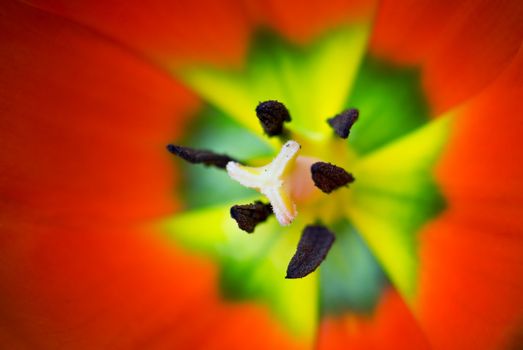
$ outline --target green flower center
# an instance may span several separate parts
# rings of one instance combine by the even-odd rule
[[[263,33],[255,37],[244,67],[225,69],[203,66],[194,66],[175,72],[207,102],[194,121],[187,138],[176,143],[202,149],[210,149],[256,165],[268,164],[280,150],[281,140],[266,137],[253,111],[260,101],[273,100],[284,102],[291,114],[292,121],[284,124],[290,138],[301,145],[300,156],[291,183],[304,189],[293,194],[299,212],[291,226],[281,227],[273,216],[257,226],[254,235],[244,234],[229,214],[233,205],[252,203],[261,198],[257,192],[231,180],[223,170],[179,163],[183,176],[182,192],[187,210],[164,221],[166,230],[177,243],[212,257],[220,265],[220,281],[224,297],[233,300],[253,299],[264,302],[278,319],[296,334],[313,337],[320,315],[346,312],[371,313],[384,288],[396,288],[408,304],[415,298],[417,279],[417,236],[422,226],[439,213],[444,204],[432,174],[449,132],[449,117],[431,121],[416,69],[396,67],[364,54],[370,23],[361,23],[333,31],[306,47],[298,47],[274,35]],[[336,234],[336,241],[318,271],[303,279],[285,280],[285,272],[305,227],[318,219]],[[348,188],[341,188],[328,195],[311,186],[310,165],[318,161],[332,163],[352,173],[357,180]],[[337,136],[327,120],[351,106],[358,108],[361,114],[347,141]]]

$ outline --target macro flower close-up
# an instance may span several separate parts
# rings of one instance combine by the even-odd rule
[[[523,350],[523,5],[520,0],[330,0],[172,0],[130,1],[5,0],[0,3],[0,349],[398,349]]]

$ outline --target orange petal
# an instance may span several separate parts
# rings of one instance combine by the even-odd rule
[[[330,317],[323,320],[320,330],[318,344],[319,350],[340,350],[344,349],[363,350],[410,349],[417,350],[430,349],[428,342],[410,311],[396,291],[389,289],[382,296],[373,316],[366,316],[346,315],[338,318]]]
[[[428,227],[421,237],[420,292],[417,308],[419,317],[428,335],[436,348],[455,349],[488,349],[517,348],[523,329],[523,280],[523,213],[523,132],[521,95],[523,97],[523,52],[520,52],[507,69],[492,86],[459,110],[454,133],[438,171],[438,180],[448,201],[448,210],[446,214]]]
[[[250,28],[242,6],[235,0],[201,0],[197,1],[187,0],[153,0],[145,2],[137,1],[111,0],[100,2],[95,2],[88,0],[71,1],[63,0],[31,0],[27,2],[41,8],[77,21],[111,37],[124,44],[144,53],[155,60],[170,67],[180,63],[194,60],[217,63],[237,63],[245,52]]]
[[[312,39],[326,30],[346,22],[362,20],[367,20],[371,18],[375,9],[376,1],[372,0],[333,0],[329,1],[315,0],[288,0],[284,1],[276,0],[244,0],[251,18],[258,24],[269,27],[278,31],[286,37],[299,43],[304,43]]]
[[[523,114],[523,105],[520,100],[523,95],[523,49],[519,53],[505,73],[487,90],[462,108],[460,114],[455,123],[455,132],[451,138],[448,150],[439,168],[438,175],[439,180],[448,196],[457,200],[461,198],[469,199],[473,205],[478,200],[491,199],[506,200],[518,198],[523,198],[523,154],[521,150],[523,146],[523,124],[521,118]]]
[[[0,24],[3,33],[0,77],[2,89],[0,153],[2,168],[0,179],[4,200],[0,206],[3,215],[20,215],[21,208],[43,220],[69,221],[73,218],[84,224],[91,224],[94,217],[118,221],[150,217],[169,212],[173,209],[172,186],[174,174],[168,165],[170,159],[164,150],[166,142],[179,133],[184,114],[196,106],[196,100],[164,74],[89,32],[51,15],[17,3],[4,5],[1,10],[4,18]]]
[[[295,343],[273,323],[265,308],[253,305],[230,307],[219,299],[216,270],[210,262],[190,257],[174,248],[167,248],[154,232],[137,231],[136,226],[173,210],[174,176],[164,143],[180,134],[185,115],[196,107],[196,100],[161,72],[81,26],[18,2],[5,2],[0,5],[1,56],[0,61],[0,157],[2,166],[0,173],[0,227],[0,348],[64,348],[87,349],[112,348],[191,348],[202,341],[202,330],[208,332],[210,324],[205,320],[223,320],[225,315],[245,316],[244,323],[255,325],[251,332],[266,335],[259,343],[285,348]],[[252,334],[244,333],[228,342],[236,346]]]
[[[482,215],[493,215],[482,210],[474,213],[477,217],[475,221],[468,219],[471,213],[462,213],[463,209],[450,212],[424,232],[422,242],[420,276],[420,293],[418,303],[418,317],[435,348],[448,349],[516,349],[523,330],[523,322],[521,310],[523,310],[523,284],[520,277],[523,273],[522,255],[523,247],[522,226],[517,230],[499,225],[495,226],[478,218]]]
[[[79,349],[108,347],[128,348],[150,335],[157,329],[180,317],[189,306],[184,305],[200,304],[213,296],[213,270],[210,265],[166,250],[150,239],[131,230],[99,227],[91,229],[66,227],[62,228],[12,223],[4,226],[1,242],[2,263],[0,273],[0,295],[2,302],[1,328],[19,343],[16,348],[46,348],[73,347]],[[180,284],[178,279],[192,282]],[[0,337],[0,345],[5,345]]]
[[[523,3],[516,1],[495,2],[491,1],[417,1],[407,0],[399,2],[385,0],[378,13],[371,49],[373,53],[399,62],[422,65],[424,73],[424,83],[435,111],[439,113],[473,96],[495,79],[510,62],[520,47],[523,36]]]
[[[424,0],[382,0],[378,8],[370,48],[373,53],[379,56],[384,56],[393,61],[414,64],[422,62],[430,52],[439,42],[450,25],[466,7],[474,6],[474,2],[444,0],[440,1]]]
[[[241,349],[251,340],[257,349],[299,349],[305,347],[283,332],[264,307],[250,304],[226,305],[218,297],[216,269],[208,262],[187,256],[176,250],[166,248],[164,242],[130,229],[82,228],[60,228],[13,224],[4,226],[0,244],[2,263],[0,269],[0,293],[2,312],[0,319],[0,347],[5,348],[41,348],[48,349],[73,347],[77,349],[114,348],[151,348],[187,349],[205,345],[204,348]]]

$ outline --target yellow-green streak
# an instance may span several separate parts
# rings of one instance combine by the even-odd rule
[[[251,299],[267,304],[278,319],[299,338],[311,341],[317,327],[318,312],[316,302],[318,298],[317,277],[313,275],[305,279],[289,281],[285,279],[285,271],[299,239],[299,229],[296,225],[286,229],[280,227],[273,217],[258,226],[255,234],[248,234],[238,229],[236,224],[229,214],[230,204],[179,214],[161,224],[168,235],[187,248],[213,257],[222,267],[220,278],[224,298],[243,299]]]
[[[262,100],[278,100],[286,104],[292,115],[292,122],[288,125],[292,130],[313,138],[319,138],[329,135],[331,131],[325,121],[341,111],[348,95],[364,52],[369,31],[369,22],[351,25],[329,33],[306,48],[294,46],[271,34],[263,33],[254,39],[254,45],[251,49],[244,69],[238,71],[226,70],[210,67],[186,67],[174,73],[209,102],[234,118],[240,123],[261,137],[262,131],[255,116],[254,108]]]
[[[443,204],[433,177],[433,168],[447,140],[451,124],[451,114],[436,120],[414,132],[370,154],[357,162],[352,170],[357,180],[352,187],[351,203],[346,209],[348,215],[363,236],[393,282],[407,300],[411,300],[416,290],[418,257],[417,256],[417,235],[422,225],[441,210]]]

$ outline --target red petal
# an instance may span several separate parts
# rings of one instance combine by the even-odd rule
[[[448,150],[439,168],[438,177],[447,196],[451,198],[454,203],[467,199],[469,204],[478,204],[485,200],[500,200],[502,204],[510,204],[509,200],[523,199],[523,155],[521,151],[523,144],[523,124],[520,119],[523,114],[523,105],[520,100],[523,95],[523,51],[520,51],[506,72],[486,91],[460,109]]]
[[[153,232],[138,232],[137,225],[157,218],[173,210],[174,176],[164,144],[180,133],[183,117],[197,105],[195,99],[161,72],[88,30],[68,21],[17,2],[3,2],[0,6],[1,55],[0,60],[0,163],[0,227],[0,348],[90,349],[109,348],[190,348],[202,342],[202,330],[208,332],[210,324],[206,320],[228,320],[224,315],[238,318],[245,316],[244,322],[253,325],[252,332],[229,337],[225,347],[233,348],[245,344],[246,338],[283,348],[294,344],[273,322],[264,307],[251,305],[230,307],[219,301],[215,268],[208,262],[187,256],[159,241]]]
[[[523,132],[521,95],[523,97],[523,54],[521,51],[506,72],[487,90],[462,108],[459,112],[454,134],[438,173],[438,179],[449,202],[449,208],[445,216],[433,223],[422,236],[421,249],[419,316],[425,330],[436,348],[453,349],[490,349],[515,348],[523,330],[523,280],[523,215]]]
[[[494,2],[490,1],[419,1],[405,0],[400,2],[385,0],[380,8],[372,41],[371,49],[375,54],[404,63],[422,64],[424,74],[424,83],[435,111],[440,112],[457,104],[477,93],[495,79],[510,62],[520,47],[523,36],[523,3],[519,1]]]
[[[349,315],[338,318],[330,317],[324,320],[320,329],[318,348],[322,350],[340,350],[347,349],[360,350],[413,349],[417,350],[430,349],[428,342],[411,313],[397,292],[393,290],[386,290],[373,316],[366,317]]]
[[[0,304],[2,311],[0,326],[0,345],[4,348],[40,348],[49,349],[62,348],[91,349],[100,348],[189,349],[202,346],[207,349],[242,349],[252,341],[253,349],[266,349],[270,348],[295,349],[303,348],[300,344],[291,340],[278,326],[263,307],[250,304],[228,305],[219,300],[215,270],[210,263],[184,255],[180,252],[165,248],[165,243],[129,230],[96,228],[94,232],[81,228],[51,228],[12,224],[4,228],[0,243],[2,262],[0,269]]]
[[[420,282],[419,317],[429,338],[436,348],[449,349],[506,349],[517,348],[517,342],[521,334],[522,327],[521,318],[523,284],[520,277],[523,273],[521,254],[523,242],[520,228],[518,232],[510,228],[496,227],[488,227],[477,218],[477,222],[465,219],[461,213],[452,211],[424,232],[421,256],[423,262],[420,271]],[[476,215],[490,215],[480,211]]]
[[[192,60],[225,63],[238,62],[246,49],[248,35],[250,31],[248,22],[241,5],[235,0],[197,0],[152,0],[145,2],[138,1],[110,0],[101,2],[86,0],[71,1],[63,0],[32,0],[28,2],[43,9],[65,16],[95,29],[139,51],[169,67],[181,62],[187,62]]]
[[[298,42],[305,42],[327,29],[347,21],[366,20],[371,18],[376,1],[360,0],[335,0],[327,2],[320,0],[291,0],[287,1],[269,0],[224,0],[220,1],[206,0],[195,1],[187,0],[180,1],[156,0],[145,3],[114,0],[99,3],[87,0],[72,1],[56,0],[30,0],[31,4],[62,15],[89,26],[149,55],[169,67],[173,67],[178,63],[186,63],[192,60],[219,63],[239,63],[247,48],[249,37],[256,25],[267,26]]]
[[[195,107],[195,100],[160,71],[156,71],[143,62],[110,45],[83,29],[70,26],[62,20],[39,12],[24,5],[8,4],[3,6],[4,18],[1,23],[3,35],[0,75],[2,89],[0,155],[2,165],[1,182],[3,199],[1,206],[3,215],[20,215],[21,208],[42,219],[50,219],[62,222],[73,219],[89,225],[95,216],[117,221],[154,216],[172,211],[172,170],[168,166],[169,155],[165,151],[165,143],[178,133],[176,124],[180,124],[184,113]]]
[[[466,7],[472,6],[473,2],[456,1],[408,0],[382,0],[378,9],[371,42],[371,51],[380,56],[385,56],[390,59],[398,62],[415,64],[423,61],[446,33],[450,25]]]
[[[301,43],[305,42],[322,33],[327,29],[332,28],[345,22],[361,20],[370,20],[375,7],[376,1],[360,0],[333,0],[329,1],[317,0],[244,0],[248,7],[251,17],[258,23],[277,30],[287,37]]]

